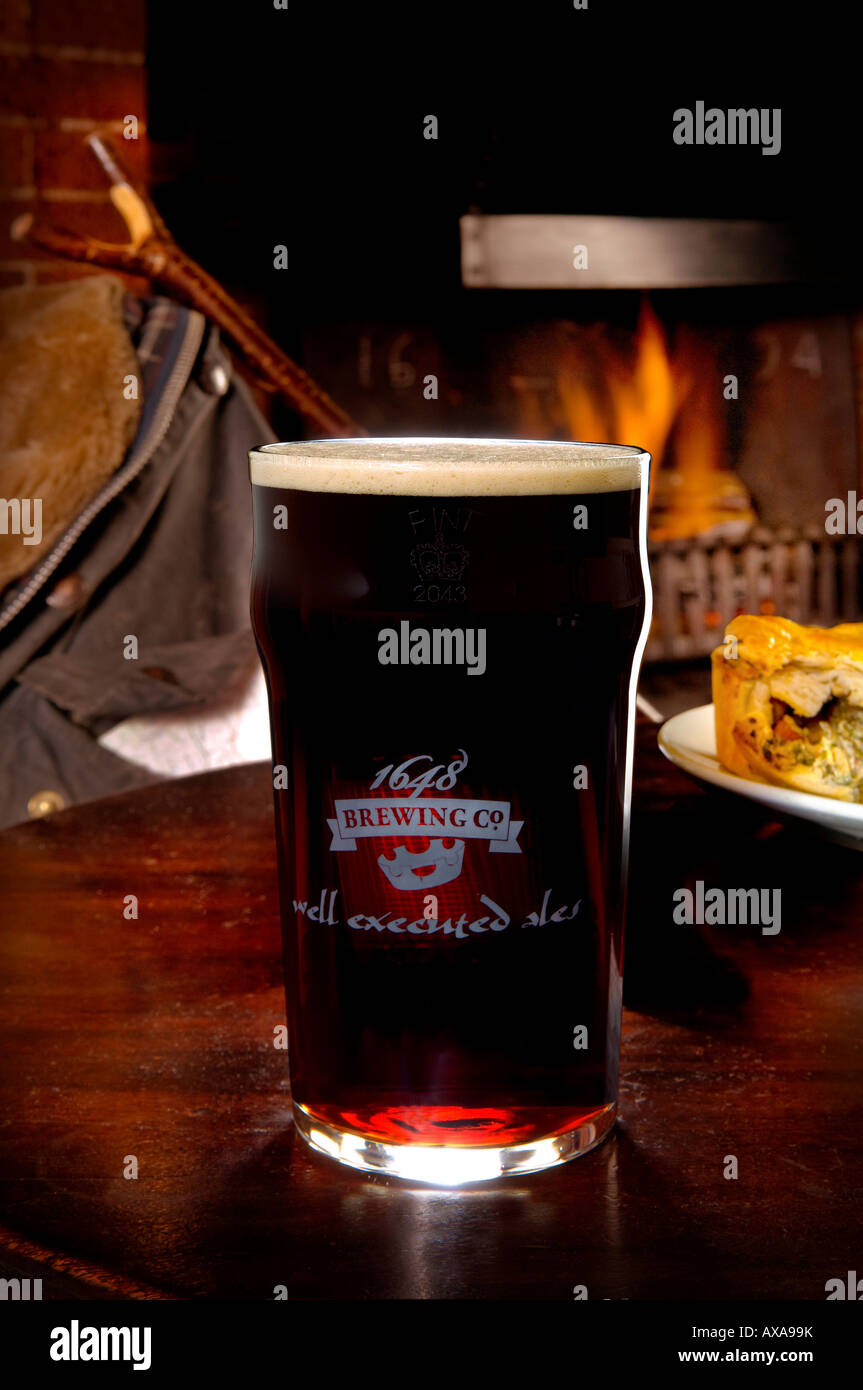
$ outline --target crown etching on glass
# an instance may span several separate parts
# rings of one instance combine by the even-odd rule
[[[447,542],[442,532],[437,531],[434,542],[423,542],[415,545],[411,551],[411,562],[422,579],[459,581],[463,576],[469,560],[467,548],[460,544]]]

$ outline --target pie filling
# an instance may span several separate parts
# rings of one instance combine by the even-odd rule
[[[809,716],[796,710],[786,701],[772,696],[771,701],[772,735],[763,748],[763,757],[778,771],[788,771],[801,766],[813,767],[827,780],[837,786],[857,786],[863,783],[863,708],[845,696],[828,698],[816,714]]]

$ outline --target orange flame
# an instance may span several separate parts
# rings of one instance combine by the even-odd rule
[[[671,356],[663,328],[648,302],[643,300],[633,343],[634,362],[630,363],[606,347],[602,354],[603,375],[597,391],[591,389],[586,379],[584,358],[574,342],[569,343],[562,354],[557,384],[571,438],[587,440],[606,440],[637,445],[649,451],[654,461],[653,475],[664,453],[670,432],[691,385],[689,374]]]
[[[630,354],[615,352],[601,328],[571,331],[558,359],[556,415],[561,409],[570,439],[635,444],[651,453],[651,536],[656,539],[691,537],[727,521],[746,526],[755,520],[745,487],[723,464],[725,442],[720,391],[715,355],[697,335],[685,329],[678,330],[675,349],[671,351],[663,326],[645,298],[642,303]],[[522,423],[530,437],[549,432],[548,414],[528,378],[514,377],[512,381],[520,400]],[[672,443],[675,466],[656,477]]]

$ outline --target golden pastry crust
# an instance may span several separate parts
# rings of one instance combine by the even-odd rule
[[[724,643],[711,654],[717,754],[723,766],[739,775],[849,802],[863,800],[863,624],[840,624],[830,629],[804,627],[784,618],[741,615],[727,626]]]

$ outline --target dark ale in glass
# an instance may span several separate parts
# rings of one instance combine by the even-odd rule
[[[593,1148],[613,1125],[617,1090],[624,907],[635,682],[649,616],[645,523],[648,456],[632,447],[523,441],[362,439],[265,446],[250,456],[256,530],[251,612],[269,691],[292,1093],[296,1126],[313,1147],[354,1166],[450,1186],[548,1166]]]

